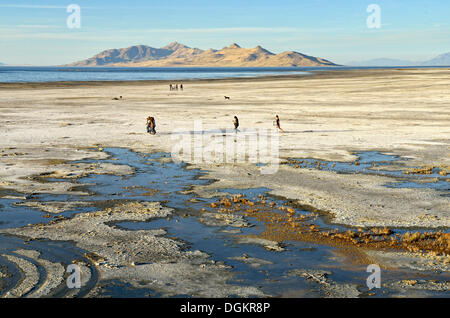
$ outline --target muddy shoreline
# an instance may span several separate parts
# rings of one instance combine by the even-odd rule
[[[55,205],[59,211],[48,224],[38,223],[24,227],[4,229],[0,232],[26,238],[28,242],[44,240],[59,241],[69,241],[86,252],[74,262],[84,267],[85,284],[91,286],[82,295],[90,297],[100,297],[109,289],[101,286],[109,286],[114,281],[130,284],[132,288],[165,297],[183,294],[206,297],[224,297],[229,295],[260,297],[275,295],[247,287],[232,286],[227,281],[232,280],[234,269],[226,264],[231,261],[245,264],[256,269],[273,266],[273,262],[262,258],[241,256],[213,259],[200,250],[185,249],[181,246],[192,245],[191,239],[184,241],[169,235],[167,227],[173,217],[183,224],[187,217],[197,220],[206,227],[236,229],[223,231],[232,238],[246,228],[250,229],[254,226],[246,219],[262,220],[264,225],[260,234],[239,235],[235,246],[260,245],[269,252],[266,256],[286,253],[285,241],[289,247],[296,241],[335,247],[338,253],[344,256],[342,267],[360,268],[376,260],[383,260],[383,270],[393,270],[391,261],[385,252],[386,248],[352,245],[353,236],[343,237],[344,241],[324,241],[317,230],[308,225],[310,234],[297,236],[305,219],[317,218],[319,211],[303,210],[304,206],[295,208],[305,212],[306,218],[292,219],[293,208],[265,204],[266,198],[262,196],[258,197],[264,205],[241,196],[231,197],[234,202],[256,208],[253,212],[236,210],[232,213],[217,208],[234,206],[227,196],[228,190],[224,189],[222,194],[215,193],[213,199],[204,201],[202,196],[188,201],[199,206],[193,215],[180,206],[176,215],[168,208],[161,207],[157,202],[151,203],[140,202],[132,196],[124,201],[122,199],[88,204],[66,202],[67,210],[73,210],[85,206],[95,206],[95,211],[76,213],[68,217],[60,217],[64,212],[64,204]],[[10,254],[0,254],[9,261],[16,264],[25,274],[26,280],[7,293],[5,297],[39,297],[57,286],[59,291],[64,280],[60,265],[40,258],[40,252],[31,250],[27,246]],[[312,288],[313,293],[327,297],[357,297],[366,294],[361,284],[341,284],[333,281],[334,271],[312,271],[305,269],[285,270],[284,279],[290,281],[295,277]],[[427,263],[417,267],[425,273],[431,271],[448,271],[448,262],[438,257],[428,258]],[[45,284],[34,288],[38,280],[33,260],[48,270],[49,266],[59,270],[49,276],[55,283],[45,280]],[[83,182],[89,181],[90,175],[103,181],[103,175],[113,179],[118,176],[107,171],[98,170],[75,176]],[[53,211],[52,201],[41,201],[45,198],[30,198],[30,203],[39,202],[43,205],[28,205],[43,212]],[[422,290],[437,293],[447,288],[445,284],[429,286],[427,280],[420,283]],[[134,179],[142,166],[130,165],[127,169],[115,169]],[[159,192],[137,186],[130,190],[143,190],[142,196],[157,200],[153,196]],[[130,229],[120,226],[125,222],[152,226],[145,230],[130,224]],[[422,256],[403,252],[397,255],[420,260]],[[173,280],[173,275],[185,275],[189,272],[195,281],[186,278]],[[71,177],[68,171],[59,175],[60,179],[45,182],[52,183]],[[389,280],[390,293],[395,293],[395,287],[402,283]],[[213,284],[198,286],[195,280],[209,279]],[[169,162],[165,156],[157,160],[163,169]],[[196,189],[189,186],[181,192],[193,195]],[[117,165],[133,161],[127,156],[118,160]],[[72,292],[58,292],[65,297],[78,296]],[[107,164],[114,161],[114,157],[99,160]],[[92,281],[91,276],[98,272],[96,281]],[[15,255],[29,255],[25,260]],[[102,192],[95,195],[107,199]],[[164,227],[156,225],[162,221],[166,223]],[[208,268],[208,278],[204,277],[206,268]],[[218,195],[221,202],[212,200]],[[156,239],[151,247],[146,244]],[[197,231],[199,236],[205,229]],[[215,184],[207,181],[207,186]],[[108,186],[95,183],[99,187]],[[278,229],[273,233],[273,225]],[[393,269],[399,271],[397,264]],[[395,247],[388,245],[388,250]],[[311,280],[319,285],[311,284]],[[136,241],[140,236],[142,241]]]

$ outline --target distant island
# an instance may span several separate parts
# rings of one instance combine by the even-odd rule
[[[212,49],[204,50],[189,47],[179,43],[175,42],[161,48],[154,48],[149,46],[143,45],[132,46],[127,48],[106,50],[88,59],[63,66],[80,67],[94,67],[103,66],[126,67],[331,67],[339,65],[322,58],[310,56],[294,51],[289,51],[278,54],[275,54],[259,46],[252,48],[241,48],[238,44],[234,44],[219,50]]]
[[[372,66],[376,67],[391,66],[450,66],[450,52],[448,53],[442,54],[430,60],[426,61],[412,61],[395,59],[387,58],[381,58],[363,61],[353,61],[346,64],[349,66]]]
[[[450,52],[448,53],[442,54],[433,59],[422,63],[422,65],[427,66],[450,66]]]

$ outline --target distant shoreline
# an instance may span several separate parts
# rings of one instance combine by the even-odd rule
[[[213,82],[217,83],[224,82],[247,82],[279,80],[299,80],[306,77],[309,78],[313,77],[318,78],[338,78],[376,76],[385,76],[392,75],[399,71],[412,71],[420,69],[450,69],[450,66],[409,66],[405,67],[330,67],[317,69],[312,66],[310,71],[298,70],[298,72],[305,72],[302,74],[284,74],[236,77],[210,78],[175,79],[135,80],[122,80],[66,81],[28,82],[2,82],[0,76],[0,89],[45,88],[92,86],[112,86],[143,85],[160,85],[173,83],[174,81],[186,83],[198,83]],[[103,67],[91,67],[90,68],[100,69]],[[47,68],[45,67],[35,67],[38,68]],[[69,69],[72,67],[64,67]]]

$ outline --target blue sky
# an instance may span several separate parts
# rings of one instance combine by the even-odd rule
[[[384,57],[415,60],[425,60],[450,51],[450,1],[434,0],[279,0],[229,0],[225,1],[185,0],[146,0],[110,1],[90,0],[46,0],[40,1],[26,0],[0,0],[0,62],[11,64],[51,65],[68,63],[90,57],[105,49],[125,47],[138,44],[161,47],[175,40],[192,47],[207,48],[221,48],[235,42],[244,47],[253,47],[260,45],[276,53],[291,50],[325,58],[338,63]],[[71,29],[67,27],[67,6],[74,3],[81,6],[81,29]],[[381,9],[381,29],[368,29],[366,22],[369,15],[366,10],[369,4],[377,4]]]

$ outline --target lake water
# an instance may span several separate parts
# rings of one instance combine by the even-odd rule
[[[167,237],[175,237],[184,244],[185,249],[193,252],[199,250],[209,254],[212,260],[226,264],[235,275],[230,284],[248,286],[257,286],[265,293],[279,298],[288,295],[296,297],[325,297],[323,286],[298,274],[315,270],[327,271],[330,284],[353,284],[363,298],[368,296],[366,264],[351,265],[339,254],[338,247],[300,240],[285,240],[281,251],[268,250],[264,245],[240,240],[251,235],[259,236],[268,229],[266,223],[254,216],[244,216],[250,226],[237,228],[227,224],[205,222],[206,214],[203,208],[214,214],[210,204],[221,198],[220,194],[245,194],[246,198],[255,201],[262,194],[278,206],[289,206],[288,200],[269,196],[267,188],[239,189],[219,189],[216,196],[205,198],[189,191],[193,185],[205,185],[214,181],[203,178],[204,172],[197,169],[187,169],[186,164],[163,160],[171,156],[166,153],[137,153],[127,149],[109,148],[103,150],[111,156],[107,159],[75,161],[71,163],[130,165],[136,172],[125,176],[93,174],[76,179],[90,195],[68,195],[37,193],[25,200],[19,197],[1,197],[1,193],[15,195],[0,190],[0,229],[21,227],[29,224],[48,223],[56,218],[46,218],[47,213],[36,208],[22,206],[20,202],[87,202],[88,206],[76,206],[71,210],[53,216],[71,218],[76,214],[105,209],[105,201],[111,206],[127,201],[148,202],[160,202],[164,206],[174,209],[170,218],[151,219],[141,222],[122,221],[117,223],[108,223],[107,226],[132,231],[164,229]],[[77,297],[85,297],[93,288],[99,287],[99,297],[160,297],[158,291],[134,287],[122,280],[101,281],[97,269],[85,256],[86,251],[71,242],[44,240],[27,240],[21,237],[0,234],[0,265],[8,274],[0,283],[0,297],[21,283],[22,275],[19,267],[5,256],[11,255],[32,262],[38,269],[41,279],[35,283],[35,291],[43,286],[49,273],[46,265],[14,252],[21,249],[38,251],[43,259],[66,266],[76,259],[80,259],[90,264],[91,275],[88,283],[79,290]],[[398,296],[398,291],[389,287],[392,282],[407,279],[446,281],[450,278],[448,272],[436,272],[420,271],[408,268],[394,269],[385,268],[383,272],[383,289],[370,292],[375,297]],[[373,152],[359,153],[360,161],[383,163],[395,161],[397,157]],[[405,290],[403,296],[434,297],[446,297],[447,291],[439,290]],[[71,292],[65,285],[65,280],[61,280],[60,286],[47,296],[64,297]],[[326,223],[320,217],[311,221],[323,228],[337,228],[343,231],[352,228]],[[307,215],[311,213],[295,206],[296,215]],[[46,182],[65,182],[68,180],[47,178]],[[252,266],[251,259],[266,261]],[[403,233],[402,229],[392,229],[397,233]],[[176,296],[190,296],[181,294]]]
[[[323,67],[301,67],[259,68],[168,68],[129,68],[123,67],[119,68],[109,67],[31,67],[7,66],[0,66],[0,83],[40,82],[81,81],[133,81],[156,80],[176,80],[199,79],[212,79],[231,78],[254,77],[280,75],[305,75],[312,71],[319,71],[336,69],[341,70],[364,69],[379,69],[382,67],[339,67],[335,68]],[[393,67],[384,67],[387,68],[395,68]]]
[[[156,80],[173,80],[206,79],[235,78],[265,76],[272,75],[307,74],[304,70],[297,68],[109,68],[105,67],[99,68],[47,67],[10,67],[0,67],[0,82],[7,83],[34,82],[84,81],[133,81]]]

